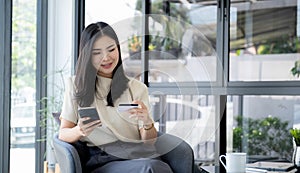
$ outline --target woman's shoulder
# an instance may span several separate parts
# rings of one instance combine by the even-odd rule
[[[134,78],[130,77],[128,77],[129,81],[129,87],[134,88],[139,88],[142,89],[140,88],[147,89],[147,86],[142,82]]]
[[[70,84],[68,85],[73,84],[74,84],[75,78],[74,74],[73,76],[69,76],[65,77],[66,84]]]
[[[74,74],[73,76],[69,76],[65,78],[66,84],[66,89],[71,90],[73,89],[75,84],[74,85],[75,78]]]
[[[129,90],[131,94],[133,99],[136,100],[141,100],[145,102],[143,103],[148,103],[148,87],[142,82],[134,78],[129,78],[129,82],[128,84]]]

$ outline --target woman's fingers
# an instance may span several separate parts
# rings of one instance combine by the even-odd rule
[[[149,122],[151,122],[152,124],[152,122],[149,117],[149,115],[147,109],[137,108],[133,108],[135,109],[131,109],[130,112],[129,118],[137,120],[141,120],[142,121],[146,124]]]
[[[139,105],[141,109],[147,109],[147,108],[143,102],[138,100],[136,100],[131,103],[138,104]]]
[[[96,120],[88,123],[84,123],[84,121],[86,121],[90,119],[89,117],[83,117],[85,118],[80,118],[78,124],[78,125],[80,128],[80,130],[83,136],[87,136],[97,127],[102,125],[102,124],[101,120]]]
[[[102,124],[100,120],[98,120],[96,121],[98,122],[94,121],[93,122],[86,124],[90,126],[86,126],[88,127],[85,129],[85,134],[88,135],[97,127],[102,125],[100,124]]]

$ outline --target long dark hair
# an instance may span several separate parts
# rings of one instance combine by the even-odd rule
[[[97,73],[97,69],[93,65],[91,60],[92,58],[92,50],[94,42],[99,38],[105,35],[115,40],[119,53],[119,60],[117,65],[113,71],[112,80],[112,84],[109,92],[107,96],[107,100],[108,106],[114,106],[114,102],[118,99],[127,88],[129,79],[126,76],[123,69],[122,62],[119,40],[113,28],[106,23],[102,22],[97,22],[89,25],[84,29],[81,35],[80,45],[79,50],[79,55],[76,67],[75,76],[75,85],[76,89],[74,94],[79,106],[83,107],[90,106],[94,102],[94,98],[96,90]]]

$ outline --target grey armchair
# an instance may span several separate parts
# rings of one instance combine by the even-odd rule
[[[174,173],[191,173],[199,171],[195,169],[194,162],[194,156],[193,151],[189,144],[177,137],[172,135],[168,134],[159,133],[159,137],[156,143],[156,147],[158,151],[164,151],[168,150],[167,146],[174,145],[174,149],[171,150],[165,154],[161,156],[162,160],[169,164],[172,169]],[[54,150],[58,164],[59,164],[62,173],[84,173],[84,168],[81,163],[86,159],[85,155],[84,144],[81,142],[77,142],[72,144],[62,141],[58,139],[58,135],[56,134],[53,139]]]

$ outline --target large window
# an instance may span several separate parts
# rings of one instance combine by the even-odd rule
[[[152,94],[151,96],[152,114],[154,115],[155,125],[158,130],[164,132],[178,136],[188,142],[193,149],[196,161],[208,164],[212,164],[214,162],[215,148],[215,133],[217,127],[215,121],[216,107],[215,100],[214,96],[210,95],[187,95],[183,94],[179,95],[158,95]]]
[[[231,17],[230,26],[230,81],[284,81],[299,80],[295,74],[299,74],[299,22],[299,9],[297,0],[292,1],[278,0],[273,0],[269,1],[245,2],[232,2],[230,13]]]
[[[217,14],[217,9],[216,2],[208,5],[197,3],[183,3],[169,2],[158,0],[153,0],[151,3],[151,12],[149,24],[150,41],[149,46],[149,53],[150,65],[149,69],[150,73],[150,77],[149,81],[153,83],[172,82],[215,82],[216,80],[217,63],[216,48]]]
[[[184,138],[194,148],[196,159],[205,161],[210,163],[214,161],[215,143],[215,110],[214,97],[211,95],[204,95],[199,92],[197,88],[197,82],[216,82],[217,61],[216,54],[217,7],[216,2],[212,4],[169,3],[161,0],[155,0],[151,1],[151,14],[147,16],[149,20],[149,44],[146,51],[143,50],[142,43],[144,35],[142,27],[144,18],[143,13],[142,1],[122,1],[115,4],[113,1],[103,4],[94,0],[86,0],[85,5],[85,25],[98,21],[103,21],[109,23],[116,31],[120,41],[123,60],[126,73],[132,77],[140,79],[144,72],[142,58],[143,54],[147,54],[149,58],[149,82],[158,84],[163,83],[172,83],[175,87],[174,91],[166,93],[156,90],[150,91],[153,115],[156,122],[157,129],[161,131],[173,134]],[[190,94],[183,93],[182,82],[190,82],[189,87]],[[115,10],[119,10],[118,15],[114,14]]]
[[[26,172],[35,172],[35,143],[36,115],[36,76],[36,18],[37,0],[22,0],[24,1],[13,0],[12,25],[12,64],[11,87],[11,128],[10,171],[11,173]],[[19,166],[21,165],[26,165],[26,167]]]
[[[300,96],[286,96],[264,95],[257,96],[251,95],[238,96],[234,95],[235,96],[228,96],[227,111],[228,115],[227,124],[228,133],[227,138],[228,145],[227,146],[227,151],[246,152],[249,158],[249,162],[253,162],[259,159],[274,159],[292,161],[293,145],[292,139],[289,130],[294,127],[299,127]]]
[[[141,50],[141,40],[140,36],[142,32],[142,13],[136,9],[136,5],[137,1],[133,0],[129,0],[121,1],[115,0],[107,1],[104,5],[102,2],[95,0],[85,0],[85,27],[91,23],[100,21],[105,22],[109,24],[113,27],[116,32],[118,36],[121,48],[121,52],[125,68],[129,62],[129,65],[131,70],[126,73],[133,77],[139,77],[141,73],[140,62],[134,62],[130,61],[129,48],[129,44],[132,43],[135,45],[135,50]],[[118,12],[116,16],[116,11]],[[135,41],[135,43],[132,42]]]
[[[217,61],[215,49],[216,45],[216,35],[217,9],[216,5],[210,5],[173,3],[169,3],[169,10],[164,9],[166,1],[158,0],[153,0],[151,3],[150,15],[148,16],[149,22],[149,44],[146,53],[142,49],[142,41],[144,34],[142,29],[143,15],[141,1],[126,1],[118,2],[116,6],[112,1],[103,5],[96,5],[101,2],[90,0],[86,1],[85,25],[98,21],[103,21],[112,25],[119,36],[125,67],[128,67],[126,71],[129,75],[138,78],[143,73],[141,61],[141,55],[148,54],[150,61],[150,69],[149,82],[171,82],[216,81],[216,75]],[[118,16],[113,12],[118,10]],[[202,16],[199,20],[198,16]]]
[[[298,79],[299,65],[298,54],[298,0],[263,0],[257,1],[235,0],[213,1],[208,0],[178,1],[151,0],[150,16],[143,16],[146,10],[142,0],[117,2],[112,0],[105,3],[101,3],[95,0],[85,0],[85,26],[95,21],[104,21],[112,25],[117,32],[121,43],[122,55],[126,73],[131,77],[140,78],[145,74],[148,78],[153,114],[156,121],[156,127],[161,131],[177,135],[185,139],[193,147],[196,159],[203,164],[219,166],[218,155],[230,151],[245,151],[249,156],[258,155],[262,158],[268,156],[290,160],[291,144],[288,140],[283,139],[287,143],[277,143],[283,146],[280,150],[275,149],[276,145],[268,144],[269,148],[254,148],[252,141],[260,143],[253,136],[263,134],[264,139],[272,139],[277,128],[281,128],[284,133],[290,128],[296,126],[299,98],[293,95],[300,94],[296,87],[299,86]],[[276,128],[264,125],[273,123],[277,124]],[[143,48],[142,40],[148,40],[147,45]],[[145,24],[144,18],[150,19]],[[262,130],[257,132],[253,127]],[[146,56],[150,59],[142,59]]]
[[[299,52],[298,7],[299,1],[295,0],[289,1],[279,0],[247,2],[249,1],[232,1],[230,8],[230,19],[229,28],[230,32],[229,39],[229,51],[228,60],[229,68],[227,74],[229,74],[228,81],[230,93],[227,97],[227,148],[226,152],[235,151],[242,151],[247,153],[250,162],[267,159],[292,161],[293,149],[293,141],[289,131],[292,128],[299,127],[299,92],[295,89],[299,84]]]
[[[54,61],[49,61],[49,72],[56,71],[56,67],[67,63],[68,73],[73,70],[70,64],[75,50],[71,45],[75,42],[78,35],[74,34],[73,24],[80,19],[73,16],[84,17],[86,26],[92,22],[104,21],[112,25],[117,32],[120,40],[125,70],[129,76],[141,79],[142,75],[148,75],[149,90],[156,127],[161,131],[179,136],[186,140],[194,149],[195,159],[204,165],[214,165],[219,166],[218,155],[230,151],[245,151],[252,160],[258,158],[267,158],[291,160],[292,140],[288,133],[288,129],[299,126],[299,76],[300,72],[299,51],[299,31],[298,8],[299,0],[261,0],[257,1],[237,0],[198,0],[174,1],[152,0],[146,37],[144,31],[143,0],[111,0],[104,3],[97,0],[85,0],[85,14],[74,14],[75,8],[64,1],[48,1],[50,12],[48,18],[50,32],[41,34],[42,39],[48,34],[49,50],[43,57],[49,56]],[[35,117],[37,100],[35,92],[40,93],[35,81],[43,76],[36,77],[36,47],[41,45],[36,45],[36,25],[39,25],[36,14],[36,0],[14,0],[12,9],[11,70],[5,67],[5,75],[11,73],[11,89],[7,85],[1,84],[2,97],[11,96],[10,99],[0,99],[4,102],[1,106],[0,119],[8,122],[5,109],[11,105],[11,129],[4,127],[3,135],[7,135],[7,128],[11,133],[11,146],[7,147],[7,143],[0,141],[1,152],[6,153],[5,149],[10,148],[10,172],[35,172],[35,163],[36,157],[35,152],[43,147],[32,148],[38,144],[32,139],[39,134],[34,132]],[[9,34],[4,29],[8,22],[1,17],[1,36]],[[6,39],[4,44],[0,44],[6,55],[10,55],[10,50],[4,45],[11,40]],[[6,171],[8,161],[3,158],[1,163]],[[145,52],[141,42],[149,38]],[[56,91],[48,85],[48,90]],[[10,90],[8,95],[3,89]],[[143,58],[144,53],[149,60]],[[5,101],[10,100],[9,106]],[[221,109],[226,106],[225,112]],[[0,0],[1,4],[7,4]],[[20,165],[26,165],[26,169]]]

